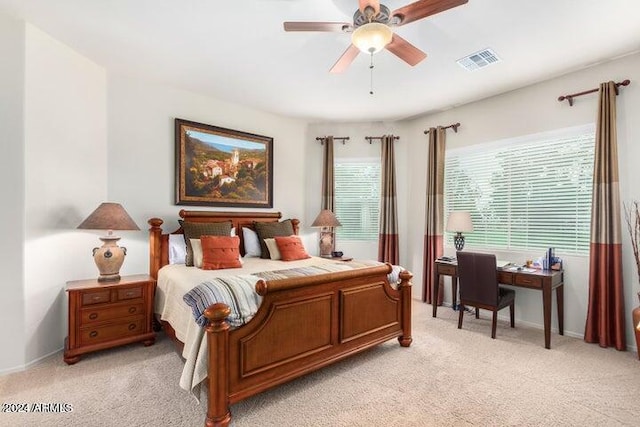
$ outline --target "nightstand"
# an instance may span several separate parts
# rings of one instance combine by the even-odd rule
[[[100,282],[96,279],[72,281],[67,282],[68,304],[68,336],[65,340],[64,361],[70,365],[78,362],[83,354],[127,344],[142,341],[146,347],[155,343],[155,334],[152,329],[153,307],[156,280],[147,275],[122,276],[119,281],[107,282]]]

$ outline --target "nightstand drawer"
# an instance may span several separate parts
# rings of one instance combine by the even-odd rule
[[[80,330],[80,345],[89,345],[125,337],[138,335],[144,332],[143,319],[130,320],[132,321],[98,327],[90,328],[84,328]]]
[[[138,287],[129,288],[123,289],[118,289],[117,294],[117,300],[120,301],[132,299],[137,298],[141,298],[143,293],[142,287],[140,286]]]
[[[90,292],[82,292],[82,304],[83,306],[108,302],[110,301],[110,291],[108,289]]]
[[[141,302],[137,304],[132,304],[101,308],[92,308],[82,309],[81,314],[81,320],[80,324],[83,325],[121,318],[129,316],[144,314],[144,306]]]

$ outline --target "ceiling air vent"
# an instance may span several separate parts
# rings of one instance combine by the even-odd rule
[[[493,50],[487,48],[480,51],[476,52],[458,60],[457,63],[462,67],[470,71],[473,71],[487,66],[500,61],[500,59]]]

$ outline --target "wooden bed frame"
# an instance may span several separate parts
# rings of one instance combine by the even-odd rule
[[[388,264],[361,269],[273,281],[260,280],[256,285],[256,291],[264,298],[254,318],[244,326],[232,330],[226,320],[230,312],[229,306],[221,303],[212,305],[204,313],[209,322],[205,329],[208,342],[208,404],[205,426],[228,426],[231,419],[229,405],[272,387],[296,378],[396,337],[402,347],[411,345],[411,273],[402,271],[397,291],[389,285],[387,276],[392,267]],[[201,222],[232,221],[238,235],[242,240],[242,227],[252,227],[254,221],[275,222],[281,218],[281,213],[249,212],[214,212],[181,210],[178,215],[186,221]],[[150,275],[157,279],[159,269],[168,263],[168,234],[163,234],[161,227],[163,221],[157,217],[147,221],[150,225]],[[293,220],[296,233],[299,221]],[[172,234],[183,232],[181,227]]]

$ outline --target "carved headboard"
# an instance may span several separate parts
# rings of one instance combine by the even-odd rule
[[[190,211],[182,209],[179,213],[180,218],[185,221],[192,222],[214,223],[218,222],[231,221],[236,230],[236,234],[240,239],[240,254],[245,255],[242,228],[247,227],[253,229],[253,222],[276,222],[280,220],[282,216],[280,212],[230,212],[208,211]],[[163,266],[169,264],[168,246],[169,238],[169,234],[183,234],[182,226],[170,233],[163,234],[162,226],[163,220],[159,218],[150,218],[147,223],[152,227],[149,229],[150,247],[150,275],[157,279],[158,270]],[[299,229],[299,220],[292,218],[294,233],[298,235]]]

